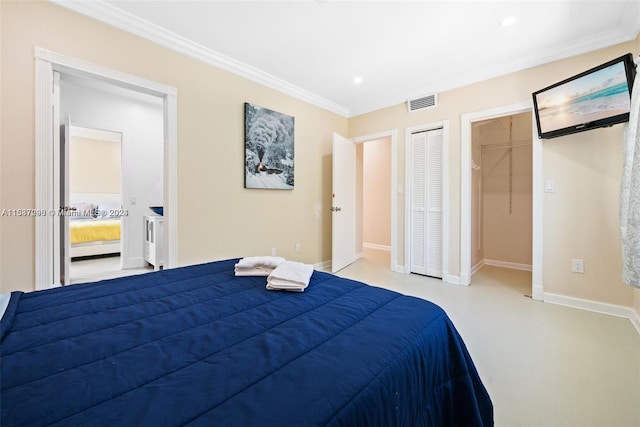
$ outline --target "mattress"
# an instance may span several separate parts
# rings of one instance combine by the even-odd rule
[[[119,240],[121,235],[121,222],[119,218],[117,219],[79,219],[70,221],[70,238],[72,244],[99,241],[108,241]]]
[[[221,426],[391,426],[398,425],[477,426],[493,424],[493,405],[460,335],[442,308],[430,302],[315,270],[304,293],[265,290],[266,277],[234,277],[234,260],[227,260],[93,283],[27,293],[13,292],[0,326],[0,393],[2,426],[32,425]]]

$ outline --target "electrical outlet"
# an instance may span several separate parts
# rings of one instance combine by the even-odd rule
[[[275,247],[273,247],[271,251],[271,255],[274,256],[276,256],[277,252]]]
[[[584,273],[584,261],[581,259],[573,259],[571,260],[572,272],[579,273]]]
[[[295,252],[298,253],[300,252],[300,245],[301,244],[297,243],[295,245]]]

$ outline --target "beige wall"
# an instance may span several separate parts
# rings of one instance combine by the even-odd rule
[[[390,138],[364,142],[363,145],[363,181],[363,203],[362,226],[362,243],[391,247],[391,235],[390,231],[391,219],[391,146]]]
[[[633,290],[621,283],[621,254],[617,224],[617,198],[621,167],[621,145],[623,126],[618,125],[548,141],[543,143],[543,180],[554,179],[557,189],[556,193],[545,194],[544,201],[543,285],[544,291],[627,306],[633,305]],[[438,94],[438,104],[436,108],[410,113],[403,104],[351,118],[349,122],[349,137],[356,137],[398,128],[398,180],[403,183],[405,150],[404,128],[449,120],[449,193],[450,197],[449,264],[447,274],[455,277],[460,275],[460,201],[461,115],[531,101],[531,93],[537,90],[628,52],[638,54],[638,42],[634,41],[499,77]],[[398,226],[399,246],[397,264],[404,265],[404,196],[398,195]],[[571,258],[582,257],[585,261],[585,274],[570,273]]]
[[[80,137],[71,137],[69,149],[69,192],[74,193],[120,193],[121,159],[121,150],[120,143],[116,142]]]
[[[551,140],[544,143],[544,178],[555,182],[555,192],[544,194],[544,291],[590,299],[601,300],[630,305],[630,288],[621,283],[621,248],[619,237],[618,205],[622,159],[622,125],[609,129],[591,131]],[[584,259],[585,275],[570,272],[571,258]]]
[[[269,254],[274,246],[279,255],[304,262],[316,263],[330,259],[331,150],[332,133],[348,134],[347,119],[308,104],[65,9],[45,2],[1,2],[1,106],[12,106],[1,110],[0,208],[34,208],[34,98],[34,47],[38,46],[68,56],[175,87],[178,92],[178,264],[183,265],[224,258],[258,254]],[[248,190],[243,188],[243,112],[244,102],[249,102],[294,116],[296,128],[295,189],[291,191]],[[34,285],[34,218],[2,217],[0,225],[0,291],[32,290]],[[295,253],[295,243],[300,243],[301,253]]]

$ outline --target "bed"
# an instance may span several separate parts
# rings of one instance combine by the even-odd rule
[[[461,337],[444,311],[433,303],[315,270],[304,293],[266,290],[266,277],[235,277],[234,269],[237,258],[93,283],[26,293],[12,292],[0,326],[0,394],[2,426],[32,425],[221,426],[392,426],[396,425],[451,426],[493,425],[493,406]]]
[[[69,225],[71,247],[69,255],[73,258],[120,253],[121,225],[121,219],[118,215],[121,211],[120,194],[104,193],[71,193],[70,198],[70,205],[71,209]]]

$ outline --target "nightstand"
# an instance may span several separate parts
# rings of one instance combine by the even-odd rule
[[[144,261],[149,264],[154,266],[155,271],[159,270],[163,263],[162,239],[163,223],[163,216],[144,216],[144,245],[143,249],[144,255]]]

